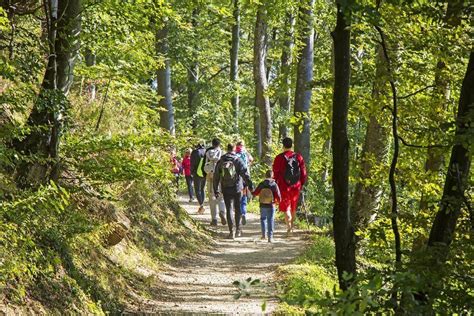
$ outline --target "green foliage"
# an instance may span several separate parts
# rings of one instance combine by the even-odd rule
[[[301,1],[242,1],[239,81],[232,85],[229,79],[230,26],[233,22],[231,1],[83,1],[81,47],[74,70],[75,82],[68,96],[54,92],[42,100],[38,97],[49,51],[39,19],[45,19],[41,8],[33,14],[16,14],[11,20],[0,7],[0,251],[0,287],[9,299],[22,303],[30,295],[66,293],[63,305],[50,306],[52,310],[71,308],[79,301],[84,302],[74,313],[99,313],[103,310],[120,312],[126,302],[127,280],[135,281],[134,291],[146,294],[151,279],[135,274],[129,257],[141,257],[146,265],[174,258],[180,249],[193,250],[192,242],[196,238],[193,225],[176,203],[170,189],[169,152],[174,147],[179,153],[202,139],[222,138],[223,143],[243,138],[256,158],[256,141],[254,125],[259,116],[254,101],[252,34],[257,6],[262,2],[268,9],[269,38],[267,65],[269,69],[269,95],[274,126],[285,124],[292,130],[301,126],[302,113],[285,113],[278,105],[278,99],[286,88],[281,77],[280,57],[285,45],[288,13],[297,16],[293,57],[290,74],[292,92],[296,83],[297,54],[302,44],[298,10]],[[418,312],[465,313],[472,304],[472,224],[464,206],[450,254],[440,271],[419,271],[411,264],[422,257],[430,226],[440,198],[450,146],[457,141],[470,145],[471,133],[454,140],[454,119],[468,52],[472,49],[471,8],[466,6],[459,13],[459,25],[453,25],[446,16],[448,3],[444,1],[384,1],[378,8],[375,1],[339,1],[352,15],[350,112],[348,116],[351,195],[357,182],[380,189],[380,198],[373,222],[357,231],[359,274],[353,288],[343,293],[336,289],[332,240],[329,236],[315,235],[311,246],[295,264],[283,270],[287,276],[282,297],[289,312],[357,314],[366,313],[389,313],[394,306],[391,293],[398,292],[404,308]],[[310,176],[305,193],[307,210],[319,217],[331,218],[333,203],[331,184],[331,116],[333,73],[331,32],[335,23],[335,2],[316,0],[313,97],[309,115],[311,122],[311,163],[308,167]],[[373,166],[369,179],[361,179],[361,158],[367,126],[373,117],[385,128],[389,128],[391,99],[387,83],[382,82],[376,53],[380,38],[373,25],[381,26],[386,35],[393,76],[399,95],[399,134],[409,146],[402,145],[396,175],[399,203],[399,221],[404,259],[400,267],[393,267],[393,234],[390,227],[389,196],[387,182],[391,143],[387,142],[384,157],[364,157]],[[35,191],[19,191],[14,184],[15,168],[20,160],[39,161],[50,158],[23,156],[12,149],[12,144],[34,129],[25,123],[34,104],[65,114],[59,157],[61,172],[58,184],[50,184]],[[166,57],[171,61],[173,100],[176,115],[177,137],[173,138],[159,128],[158,98],[153,82],[157,69],[163,66]],[[118,254],[103,248],[103,238],[112,228],[101,206],[93,197],[111,201],[132,220],[129,252]],[[158,57],[155,48],[155,32],[166,22],[170,27],[170,55]],[[198,64],[197,101],[189,107],[188,100],[190,65]],[[427,145],[438,145],[439,169],[426,171]],[[239,128],[237,132],[230,100],[236,90],[240,96]],[[253,165],[252,176],[257,183],[268,167],[257,160]],[[428,292],[428,306],[413,300],[414,292]],[[119,267],[104,263],[111,253],[123,258]],[[474,179],[471,172],[466,195],[470,200]],[[92,53],[97,58],[94,66],[85,62]],[[280,144],[274,140],[273,153],[280,152]],[[278,139],[278,130],[274,128],[273,139]],[[86,195],[89,204],[77,197]]]
[[[334,247],[332,239],[323,232],[312,234],[310,246],[302,253],[295,263],[280,268],[280,270],[285,276],[281,297],[284,303],[293,306],[300,306],[310,312],[314,312],[320,309],[314,303],[326,298],[326,293],[331,293],[336,286],[336,275],[332,263],[334,259]]]
[[[26,295],[25,286],[30,284],[35,279],[40,276],[51,276],[56,272],[61,263],[61,259],[57,252],[62,244],[69,242],[77,235],[92,232],[97,225],[89,221],[84,213],[75,211],[71,203],[70,194],[63,188],[52,183],[48,186],[40,188],[37,192],[24,192],[12,201],[5,201],[0,204],[0,217],[1,221],[0,246],[3,256],[0,266],[0,287],[6,288],[20,300]],[[18,280],[12,284],[11,280]]]

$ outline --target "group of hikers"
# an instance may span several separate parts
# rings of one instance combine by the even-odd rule
[[[217,226],[219,218],[222,225],[228,225],[229,232],[228,239],[242,236],[242,225],[246,224],[247,203],[252,196],[259,196],[262,240],[273,241],[275,206],[278,205],[279,211],[284,212],[288,236],[293,230],[296,211],[300,193],[307,179],[306,167],[301,155],[293,151],[293,140],[287,137],[282,140],[283,152],[276,156],[271,170],[266,171],[264,180],[254,187],[249,170],[254,159],[245,148],[243,141],[239,141],[235,144],[228,144],[225,153],[221,148],[220,139],[214,138],[211,146],[207,148],[201,142],[192,150],[186,148],[182,162],[180,162],[173,151],[171,160],[172,166],[171,172],[176,176],[176,183],[179,188],[179,176],[184,172],[190,202],[194,202],[194,195],[199,205],[198,214],[204,214],[205,187],[207,186],[207,193],[211,215],[211,226]]]

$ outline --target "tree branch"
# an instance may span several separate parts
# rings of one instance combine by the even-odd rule
[[[389,180],[391,191],[392,206],[391,213],[391,224],[395,239],[395,257],[396,264],[401,264],[402,253],[401,248],[401,239],[397,221],[398,215],[398,206],[396,185],[395,178],[395,173],[399,152],[399,139],[397,127],[398,120],[397,105],[398,98],[397,97],[397,91],[395,83],[393,79],[391,66],[385,39],[385,35],[382,29],[377,25],[374,26],[380,36],[381,44],[386,62],[387,71],[392,92],[392,99],[393,103],[392,112],[392,131],[394,142],[394,149],[392,161],[390,167]],[[394,298],[397,299],[397,293],[394,291]]]
[[[448,148],[451,146],[447,145],[442,145],[438,144],[430,145],[419,145],[411,144],[407,142],[400,136],[398,136],[398,138],[403,144],[404,145],[408,147],[417,148],[422,148],[426,149],[433,148]]]
[[[406,99],[417,94],[422,92],[431,88],[435,88],[437,86],[435,85],[429,85],[425,87],[415,91],[409,94],[399,97],[398,98],[399,100]]]

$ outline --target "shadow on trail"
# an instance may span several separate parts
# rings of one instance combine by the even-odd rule
[[[266,300],[268,308],[265,312],[270,312],[275,309],[277,302],[273,279],[276,269],[280,266],[291,261],[301,253],[305,247],[306,233],[297,230],[291,237],[287,238],[284,224],[278,223],[276,227],[274,243],[269,243],[265,240],[260,240],[261,232],[259,215],[247,213],[247,225],[243,226],[243,235],[233,240],[224,239],[228,233],[228,225],[209,226],[211,218],[208,204],[205,205],[205,214],[197,214],[198,205],[195,201],[191,203],[181,197],[180,204],[196,222],[200,223],[213,233],[213,245],[205,244],[200,245],[202,252],[198,255],[179,260],[157,277],[157,281],[154,285],[156,296],[146,303],[146,311],[159,315],[212,315],[235,314],[238,310],[239,314],[262,314],[261,305]],[[251,288],[251,296],[235,300],[234,295],[239,291],[232,283],[237,280],[242,281],[249,278],[262,280],[262,287]]]

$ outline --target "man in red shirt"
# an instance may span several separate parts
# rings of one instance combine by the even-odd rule
[[[303,157],[298,153],[292,152],[293,140],[288,137],[283,139],[283,152],[275,157],[273,164],[273,169],[274,177],[281,193],[281,200],[279,206],[279,210],[285,213],[285,219],[287,226],[287,233],[290,234],[293,228],[300,192],[307,179],[307,174]]]

